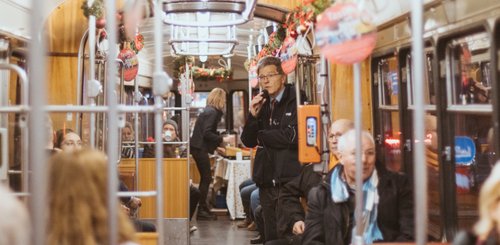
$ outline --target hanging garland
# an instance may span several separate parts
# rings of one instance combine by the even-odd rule
[[[330,6],[333,2],[330,0],[303,0],[303,5],[299,5],[286,16],[285,22],[282,26],[278,27],[278,30],[270,35],[268,43],[264,45],[260,52],[252,59],[245,61],[244,66],[248,71],[250,66],[255,66],[262,57],[269,56],[275,56],[279,55],[280,50],[286,37],[289,36],[295,39],[300,35],[304,35],[308,28],[316,23],[317,16]]]
[[[88,18],[88,17],[92,15],[96,17],[98,19],[103,17],[104,15],[104,4],[103,0],[95,0],[89,9],[88,4],[88,0],[84,0],[86,1],[83,1],[81,8],[83,11],[84,16]]]
[[[216,80],[219,82],[232,79],[232,69],[226,69],[225,67],[213,68],[206,68],[195,66],[193,65],[195,61],[194,57],[190,56],[181,56],[174,59],[174,76],[177,80],[180,76],[180,75],[186,71],[185,67],[187,63],[192,75],[194,80]]]

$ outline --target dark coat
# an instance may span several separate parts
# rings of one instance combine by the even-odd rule
[[[241,137],[242,142],[248,147],[252,147],[259,146],[256,153],[253,171],[253,181],[260,187],[269,187],[284,183],[299,175],[301,169],[301,165],[298,161],[298,154],[297,117],[297,111],[295,89],[292,85],[286,85],[282,99],[275,105],[273,110],[271,110],[269,98],[264,104],[258,116],[254,117],[250,114],[244,127]]]
[[[190,142],[192,148],[200,149],[201,150],[205,150],[209,153],[213,153],[223,140],[222,136],[217,133],[217,125],[220,121],[222,117],[223,112],[211,106],[207,106],[203,111],[198,117],[196,121]]]
[[[305,221],[305,213],[300,198],[304,199],[307,198],[309,191],[316,186],[322,181],[322,174],[314,171],[314,167],[313,163],[308,165],[304,166],[300,174],[285,185],[283,187],[279,195],[278,202],[279,208],[277,212],[278,233],[281,238],[296,239],[293,233],[293,225],[298,221]]]
[[[383,242],[404,241],[412,241],[414,237],[413,194],[410,184],[406,176],[386,170],[383,168],[376,168],[379,175],[379,182],[377,188],[380,199],[378,206],[378,211],[377,222],[383,236]],[[306,216],[305,229],[303,237],[302,244],[350,244],[351,240],[352,227],[348,227],[350,216],[350,210],[347,202],[341,203],[334,203],[331,196],[330,183],[331,175],[333,171],[331,170],[326,180],[316,187],[311,190],[308,197],[308,212]],[[335,167],[342,167],[340,164]]]
[[[187,154],[185,145],[179,144],[163,144],[163,157],[166,158],[173,158],[177,157],[176,149],[178,149],[179,153],[178,151],[180,157],[186,157]],[[147,144],[149,145],[145,145],[144,150],[143,157],[146,158],[154,158],[156,155],[156,149],[155,151],[156,144]],[[180,142],[180,138],[176,138],[171,142]]]
[[[500,239],[499,235],[495,232],[494,231],[489,234],[485,241],[479,241],[477,236],[474,233],[466,231],[460,231],[455,237],[453,241],[453,245],[495,245],[500,244]]]

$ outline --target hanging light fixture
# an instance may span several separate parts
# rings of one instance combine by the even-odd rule
[[[171,46],[171,50],[177,55],[209,56],[218,55],[229,55],[233,53],[235,46],[239,44],[238,40],[236,38],[236,26],[218,27],[193,27],[173,26],[171,29],[171,37],[173,38],[168,41]]]
[[[167,24],[178,26],[203,27],[216,27],[238,25],[243,24],[251,20],[258,0],[199,0],[195,1],[191,0],[173,0],[163,2],[163,9],[166,14],[164,21]],[[202,12],[207,13],[212,17],[207,21],[198,20],[195,15],[192,14],[196,12]]]

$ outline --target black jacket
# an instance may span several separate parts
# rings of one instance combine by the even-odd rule
[[[297,113],[295,89],[292,85],[285,85],[283,96],[279,102],[278,101],[271,112],[270,102],[269,98],[263,106],[257,118],[250,114],[244,127],[241,137],[242,142],[248,147],[252,147],[259,146],[256,153],[253,171],[253,181],[260,187],[269,187],[287,182],[293,178],[299,175],[301,168],[298,158]]]
[[[304,166],[300,174],[285,185],[283,187],[279,195],[278,202],[280,207],[277,211],[278,213],[277,217],[278,229],[278,233],[281,238],[294,239],[293,226],[297,221],[305,221],[305,213],[300,200],[307,198],[309,191],[314,187],[321,183],[322,177],[321,173],[315,172],[313,163]]]
[[[201,150],[205,150],[209,153],[213,153],[223,140],[222,136],[217,133],[217,125],[220,121],[224,112],[208,105],[198,117],[196,121],[190,142],[192,148],[200,149]]]
[[[412,241],[414,237],[413,196],[410,184],[406,176],[386,170],[382,167],[377,169],[379,176],[378,190],[379,198],[377,222],[383,236],[383,242],[402,241]],[[348,227],[350,216],[349,206],[347,202],[341,203],[334,203],[331,196],[330,185],[330,180],[332,171],[329,172],[327,179],[318,186],[313,188],[310,192],[308,198],[308,212],[306,216],[305,229],[303,237],[302,244],[350,244],[351,240],[352,227]],[[342,166],[338,165],[335,168]]]
[[[496,226],[493,231],[489,234],[485,241],[479,241],[477,236],[473,233],[468,231],[460,231],[455,237],[453,241],[453,245],[479,245],[477,244],[484,245],[495,245],[500,244],[500,242],[499,235],[495,232],[496,230]]]

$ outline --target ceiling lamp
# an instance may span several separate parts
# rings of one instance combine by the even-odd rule
[[[167,24],[179,26],[202,27],[217,27],[244,24],[253,18],[253,14],[256,6],[257,0],[178,0],[172,0],[163,2],[163,9],[166,15],[163,21]],[[210,15],[209,21],[203,21],[198,19],[192,14],[197,12],[206,13]]]
[[[171,26],[171,35],[172,39],[168,40],[174,54],[179,55],[209,56],[218,55],[228,55],[232,54],[235,47],[239,43],[236,37],[236,30],[235,26],[217,27],[195,27]]]

